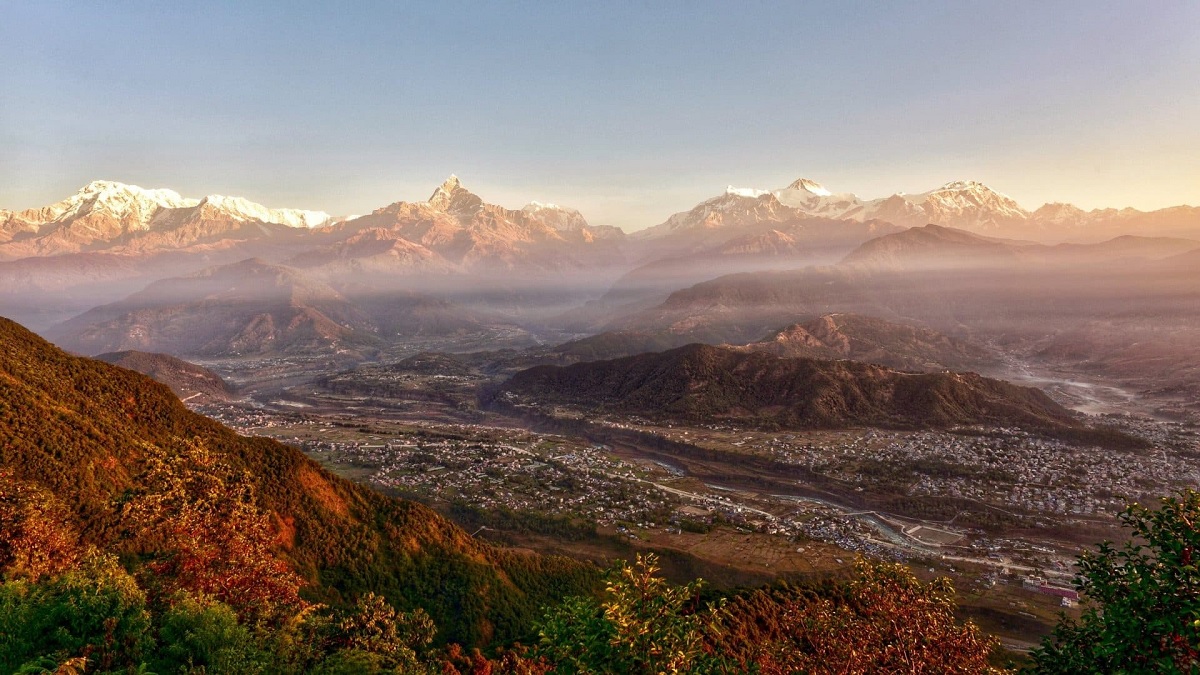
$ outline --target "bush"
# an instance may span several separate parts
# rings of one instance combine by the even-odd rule
[[[1163,498],[1157,511],[1134,503],[1119,516],[1123,524],[1132,531],[1132,540],[1119,549],[1107,542],[1080,557],[1076,584],[1088,603],[1078,621],[1064,620],[1032,656],[1034,663],[1030,672],[1043,674],[1095,672],[1114,673],[1154,672],[1161,673],[1200,673],[1200,493],[1188,489],[1177,497]]]

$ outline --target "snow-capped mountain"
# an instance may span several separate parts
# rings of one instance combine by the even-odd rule
[[[1085,211],[1069,204],[1052,203],[1030,212],[1010,197],[977,181],[953,181],[929,191],[916,194],[897,193],[883,198],[865,200],[851,193],[836,193],[817,182],[803,177],[778,190],[728,187],[724,193],[703,202],[689,211],[673,215],[663,223],[634,234],[637,239],[677,238],[689,230],[699,236],[714,228],[741,227],[766,221],[785,222],[815,217],[854,222],[884,222],[903,227],[916,227],[933,224],[989,235],[1052,241],[1098,241],[1124,234],[1151,236],[1194,237],[1200,234],[1200,208],[1182,206],[1146,212],[1128,208]]]
[[[193,264],[260,256],[276,262],[289,261],[328,275],[357,273],[367,270],[405,275],[430,272],[464,272],[477,268],[543,271],[617,264],[624,256],[619,247],[625,235],[615,227],[591,227],[577,210],[536,201],[517,211],[486,202],[452,175],[423,201],[397,202],[364,216],[337,219],[324,212],[295,209],[272,209],[239,197],[212,195],[200,199],[186,198],[171,190],[153,190],[111,181],[93,181],[71,197],[47,207],[17,212],[0,211],[0,261],[43,258],[47,256],[109,254],[121,257],[120,274],[128,276],[129,260],[145,260],[163,255],[184,256]]]
[[[907,227],[923,225],[931,222],[974,231],[995,231],[1014,224],[1023,225],[1031,215],[1012,199],[976,181],[958,181],[949,183],[931,191],[914,195],[898,194],[876,200],[864,200],[851,193],[834,193],[816,181],[802,177],[782,189],[772,190],[728,187],[724,194],[706,201],[690,211],[674,215],[661,225],[648,229],[642,236],[652,238],[690,229],[709,229],[729,224],[815,217],[862,222],[880,220]]]
[[[212,208],[217,212],[244,221],[255,221],[278,224],[293,228],[310,229],[322,227],[331,223],[334,219],[330,214],[320,211],[293,209],[271,209],[239,197],[229,197],[218,195],[210,195],[201,200],[198,206]]]
[[[587,222],[579,211],[571,208],[559,206],[554,204],[532,201],[521,210],[530,217],[541,221],[560,231],[570,231],[588,226]]]
[[[222,229],[219,223],[226,223],[226,229],[237,229],[250,222],[302,229],[321,227],[335,221],[328,213],[295,209],[271,209],[242,198],[211,195],[200,199],[186,198],[169,189],[149,189],[112,181],[93,181],[67,199],[46,207],[16,212],[0,211],[0,259],[6,259],[80,252],[149,235],[192,229],[198,223],[204,223],[203,236],[211,236]],[[191,243],[172,236],[172,245]]]
[[[623,233],[615,228],[591,227],[576,210],[535,202],[518,211],[488,203],[465,187],[457,176],[452,175],[423,202],[397,202],[345,223],[344,228],[351,231],[373,229],[418,245],[461,269],[486,268],[540,270],[586,267],[599,261],[612,262],[621,255],[612,245],[624,238]]]

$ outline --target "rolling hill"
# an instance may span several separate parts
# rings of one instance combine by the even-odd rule
[[[966,373],[907,373],[858,362],[788,358],[705,345],[695,344],[668,351],[563,367],[541,366],[517,373],[498,391],[499,400],[538,407],[566,404],[591,412],[612,412],[695,423],[732,422],[767,428],[840,428],[864,426],[926,428],[979,424],[1063,430],[1080,426],[1071,413],[1038,390]]]
[[[166,354],[134,351],[130,350],[97,355],[98,360],[138,372],[170,387],[175,394],[185,401],[196,399],[201,401],[226,400],[235,396],[234,389],[213,371]]]

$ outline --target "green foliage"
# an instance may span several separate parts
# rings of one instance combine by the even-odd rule
[[[398,612],[381,597],[369,592],[359,599],[353,610],[345,612],[333,631],[332,644],[348,651],[373,655],[373,661],[387,668],[399,668],[407,672],[417,672],[420,667],[418,651],[423,650],[433,641],[436,628],[429,616],[421,608],[409,613]]]
[[[653,554],[639,557],[634,565],[620,564],[608,573],[604,601],[598,602],[589,598],[573,598],[547,614],[540,627],[542,651],[556,665],[555,672],[572,673],[684,673],[721,672],[722,662],[704,651],[704,635],[709,621],[718,608],[710,606],[701,610],[698,606],[699,581],[681,586],[671,585],[658,575],[657,559]]]
[[[556,673],[757,673],[779,675],[795,673],[855,675],[917,673],[952,675],[1000,674],[987,663],[995,641],[983,635],[975,625],[956,622],[952,587],[943,579],[924,585],[900,564],[859,562],[853,580],[818,593],[787,588],[750,592],[731,601],[698,607],[699,582],[675,587],[658,576],[654,558],[639,558],[635,566],[621,565],[610,572],[604,599],[574,598],[547,613],[541,625],[540,651]]]
[[[85,659],[90,666],[101,672],[137,667],[153,645],[150,633],[151,617],[146,605],[146,595],[110,555],[90,554],[84,558],[79,566],[55,578],[36,584],[18,581],[6,582],[0,589],[0,672],[11,672],[25,666],[44,667],[47,658],[60,665],[74,659]]]
[[[1133,503],[1120,516],[1122,523],[1132,531],[1133,539],[1119,549],[1107,542],[1080,557],[1077,586],[1089,603],[1078,621],[1064,620],[1033,656],[1032,673],[1095,673],[1200,673],[1200,493],[1188,489],[1177,497],[1163,498],[1157,510]]]
[[[181,594],[172,605],[157,621],[159,645],[153,659],[153,670],[160,673],[199,672],[228,673],[257,673],[274,672],[272,655],[260,647],[249,629],[238,622],[238,616],[232,607],[212,599]]]
[[[393,670],[387,666],[387,658],[382,655],[354,649],[345,649],[337,652],[325,659],[313,669],[314,675],[371,675],[390,672]]]

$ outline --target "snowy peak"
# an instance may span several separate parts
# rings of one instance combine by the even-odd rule
[[[707,230],[767,220],[784,220],[812,217],[858,222],[880,220],[904,227],[922,226],[931,223],[977,231],[994,231],[1026,225],[1031,215],[1012,199],[977,181],[953,181],[931,191],[913,195],[899,193],[883,198],[866,201],[851,193],[834,193],[816,181],[802,177],[779,190],[728,187],[724,194],[704,202],[689,212],[676,214],[659,226],[646,230],[642,237],[653,237],[690,229]],[[756,203],[768,195],[774,198],[762,203]]]
[[[283,225],[288,227],[304,229],[318,228],[330,223],[333,219],[330,215],[324,212],[293,209],[270,209],[261,205],[239,197],[230,197],[219,195],[209,195],[199,202],[199,206],[202,212],[207,208],[217,213],[243,222],[258,221]]]
[[[66,201],[48,207],[53,213],[52,221],[61,221],[93,213],[99,213],[119,219],[131,220],[133,229],[148,229],[160,212],[196,208],[202,211],[211,211],[242,221],[258,221],[308,229],[325,225],[333,219],[328,213],[293,209],[271,209],[243,198],[211,195],[201,199],[185,198],[170,189],[147,189],[118,182],[97,180],[90,183]]]
[[[573,231],[587,226],[587,222],[578,210],[549,203],[544,203],[533,201],[521,209],[526,216],[542,222],[559,231]]]
[[[484,204],[483,200],[466,189],[456,175],[452,175],[434,191],[427,202],[434,209],[452,214],[460,218],[470,218],[480,211]]]
[[[142,227],[146,226],[151,218],[161,209],[188,208],[198,204],[198,200],[184,198],[176,192],[168,189],[148,189],[113,181],[98,180],[90,183],[66,200],[50,207],[50,221],[61,221],[95,212],[99,212],[117,218],[134,218]]]
[[[450,194],[459,189],[465,189],[456,174],[452,174],[435,190],[434,195],[441,193]]]
[[[1023,224],[1029,217],[1029,213],[1011,198],[977,181],[954,181],[928,193],[911,197],[909,201],[922,209],[930,222],[973,230],[997,230],[1009,225]]]
[[[970,180],[950,181],[933,192],[954,191],[990,192],[995,193],[990,187],[978,181]]]
[[[761,190],[750,188],[738,188],[732,185],[726,187],[725,195],[730,196],[741,197],[755,199],[769,193],[769,190]]]
[[[93,181],[82,188],[69,201],[82,201],[94,199],[102,201],[129,199],[139,199],[154,202],[164,207],[177,208],[196,205],[196,200],[182,198],[177,192],[167,189],[157,189],[149,190],[137,186],[114,181],[97,180]]]
[[[806,178],[800,178],[789,185],[786,189],[796,191],[805,191],[817,196],[824,197],[832,196],[832,193],[821,184]]]
[[[1001,204],[1008,208],[1024,211],[1013,199],[997,191],[978,181],[952,181],[925,195],[929,198],[943,198],[950,197],[970,200],[973,204]]]

